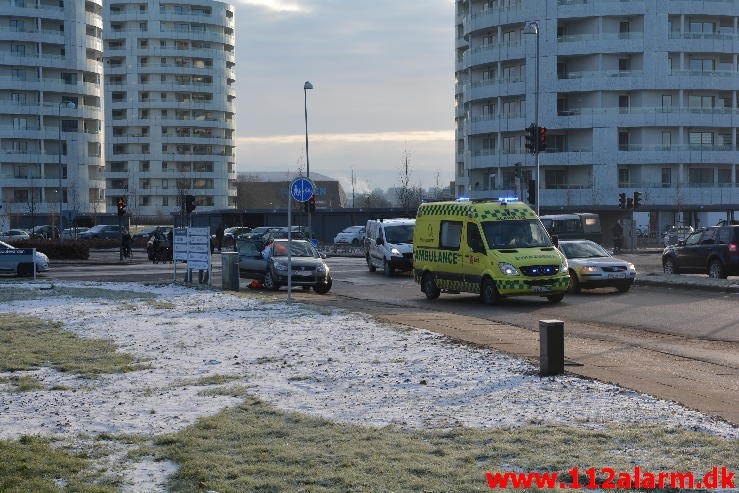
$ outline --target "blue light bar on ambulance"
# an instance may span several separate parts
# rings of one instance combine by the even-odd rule
[[[507,197],[499,197],[498,200],[501,204],[505,204],[515,202],[519,200],[519,198],[514,196],[509,196]]]

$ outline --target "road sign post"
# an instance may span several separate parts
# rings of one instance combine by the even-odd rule
[[[312,181],[308,178],[298,177],[291,182],[288,201],[288,264],[287,268],[288,284],[288,290],[287,301],[291,302],[292,282],[292,263],[291,259],[292,235],[292,200],[302,203],[307,203],[313,196],[315,191],[315,187]]]

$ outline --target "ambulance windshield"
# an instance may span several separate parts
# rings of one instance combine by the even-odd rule
[[[489,246],[494,249],[528,248],[535,247],[551,247],[552,245],[549,235],[538,220],[534,219],[528,220],[516,220],[494,221],[483,222],[482,225],[486,240]]]

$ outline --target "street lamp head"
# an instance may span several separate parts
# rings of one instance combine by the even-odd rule
[[[523,34],[532,34],[539,35],[539,26],[537,21],[531,21],[526,24],[526,25],[523,31]]]
[[[304,90],[312,90],[313,88],[313,86],[311,82],[307,81],[304,84]]]

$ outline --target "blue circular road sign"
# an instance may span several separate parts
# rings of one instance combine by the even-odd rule
[[[309,178],[299,177],[292,181],[290,191],[291,196],[298,202],[305,202],[309,201],[311,197],[314,193],[314,184]]]

